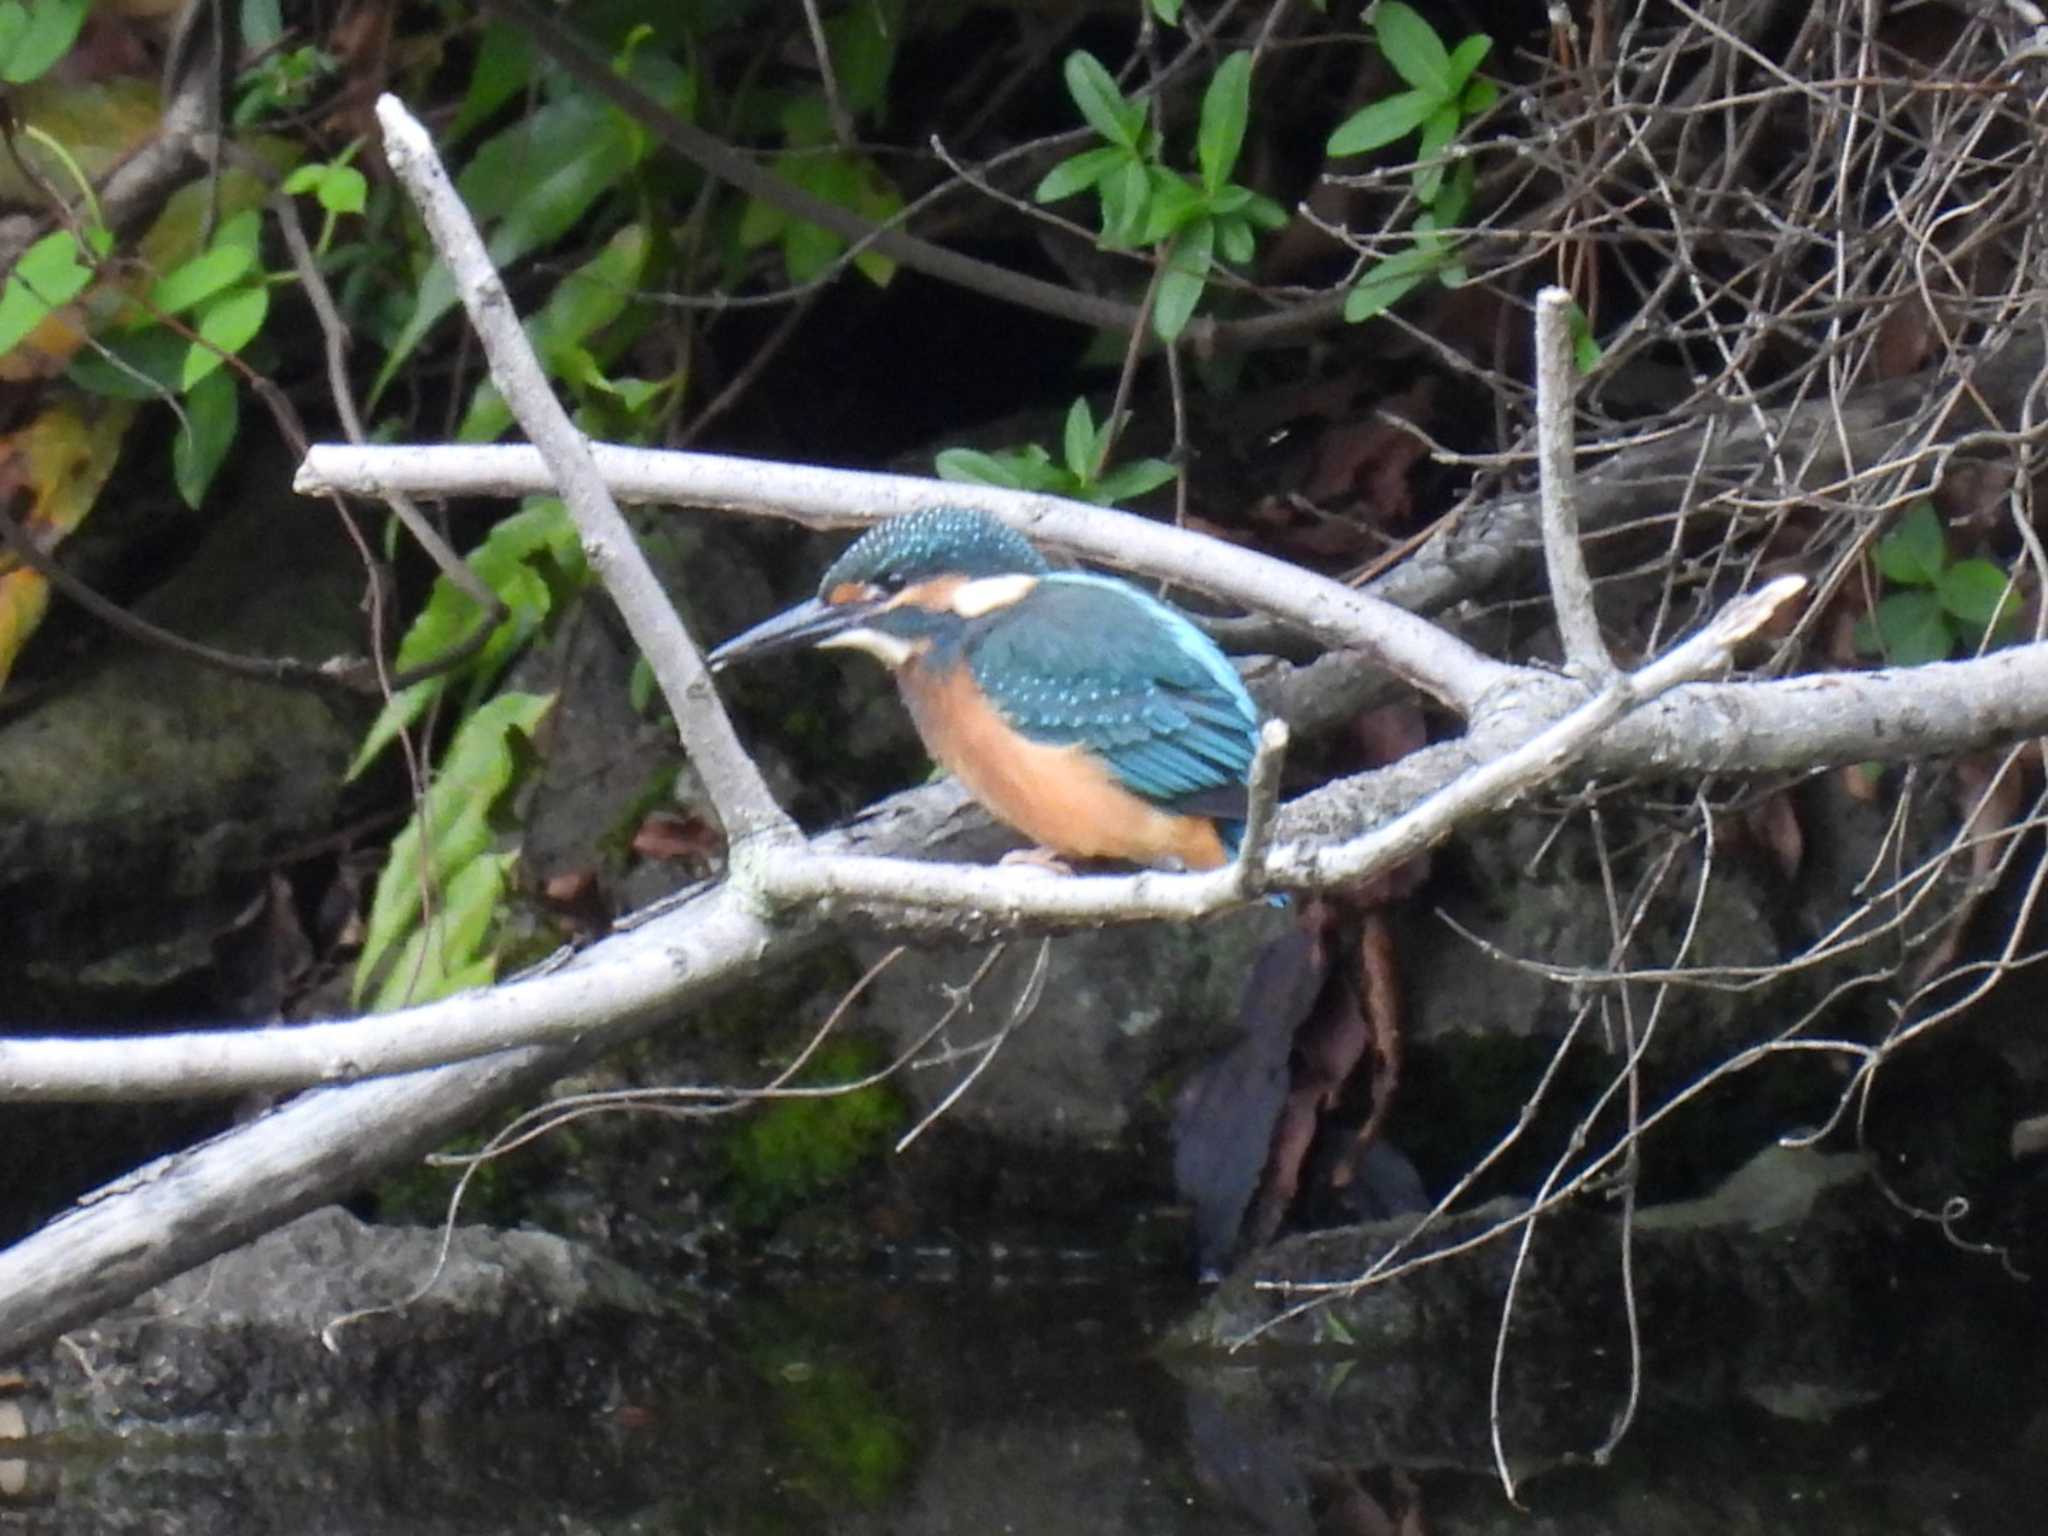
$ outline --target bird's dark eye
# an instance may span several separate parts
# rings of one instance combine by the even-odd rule
[[[899,571],[885,572],[878,577],[877,584],[884,593],[894,594],[903,590],[907,583],[906,574]]]

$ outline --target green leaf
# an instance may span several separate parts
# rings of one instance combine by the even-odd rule
[[[372,724],[346,776],[353,781],[452,684],[467,684],[473,693],[493,684],[502,669],[539,630],[558,604],[555,589],[543,571],[551,571],[571,586],[582,583],[587,573],[574,527],[560,499],[540,496],[499,522],[465,560],[483,584],[505,604],[509,614],[486,639],[481,649],[459,668],[430,677],[393,695]],[[429,664],[466,637],[483,612],[476,601],[445,575],[437,578],[422,609],[400,643],[394,665],[402,671]]]
[[[1455,136],[1459,125],[1459,117],[1455,105],[1446,105],[1430,117],[1423,126],[1416,157],[1418,162],[1429,162],[1439,156]],[[1444,180],[1445,166],[1440,162],[1432,164],[1419,164],[1413,180],[1417,199],[1426,205],[1434,203]]]
[[[1066,416],[1063,439],[1063,456],[1067,468],[1077,478],[1084,481],[1093,479],[1099,447],[1091,410],[1085,397],[1077,397]],[[1110,424],[1106,422],[1104,426],[1105,436]]]
[[[1458,225],[1462,220],[1471,203],[1475,179],[1474,165],[1469,158],[1462,158],[1457,162],[1442,189],[1432,201],[1430,211],[1437,228],[1443,229]]]
[[[1479,77],[1469,83],[1460,98],[1460,108],[1467,119],[1479,116],[1491,108],[1499,98],[1499,91],[1492,81]]]
[[[251,269],[255,254],[245,246],[213,246],[161,278],[150,290],[149,303],[164,314],[179,314],[229,287]]]
[[[17,0],[9,0],[0,6],[0,80],[8,84],[25,84],[41,77],[71,49],[89,9],[90,0],[33,0],[26,8]]]
[[[1088,499],[1096,504],[1111,505],[1142,495],[1176,478],[1178,471],[1171,463],[1157,458],[1144,458],[1121,466],[1098,479],[1089,490]]]
[[[238,427],[239,393],[232,375],[216,370],[185,393],[182,403],[184,419],[173,445],[174,478],[179,493],[188,506],[196,510],[202,506],[207,491],[234,440]]]
[[[1213,195],[1226,185],[1241,151],[1247,121],[1252,58],[1250,52],[1238,51],[1228,56],[1218,68],[1203,96],[1197,142],[1197,156],[1204,188]]]
[[[1593,333],[1590,321],[1582,307],[1574,301],[1569,311],[1569,326],[1573,344],[1574,367],[1580,374],[1590,374],[1598,365],[1603,355],[1603,349]]]
[[[2009,622],[2017,616],[2017,601],[2007,574],[1991,561],[1973,558],[1958,562],[1941,573],[1938,589],[1942,607],[1950,614],[1979,630],[1992,629],[1999,622]]]
[[[1414,130],[1440,107],[1440,99],[1423,90],[1409,90],[1368,105],[1342,123],[1330,136],[1325,150],[1331,156],[1347,156],[1380,148],[1397,140]]]
[[[1290,218],[1288,211],[1275,201],[1262,195],[1255,194],[1245,210],[1247,218],[1254,224],[1269,230],[1276,230],[1286,227]]]
[[[896,57],[897,42],[903,35],[901,0],[862,0],[827,18],[823,28],[841,99],[848,110],[857,114],[873,114],[886,104],[887,88]]]
[[[1103,138],[1134,152],[1138,151],[1144,116],[1142,105],[1125,100],[1107,69],[1089,51],[1077,50],[1069,55],[1064,65],[1064,75],[1070,94],[1087,122]]]
[[[495,975],[496,957],[483,950],[492,920],[501,907],[516,853],[482,853],[454,871],[429,923],[411,931],[364,1011],[385,1012],[447,996],[487,983]]]
[[[1149,0],[1152,11],[1161,22],[1170,27],[1178,26],[1182,0]]]
[[[1041,203],[1055,202],[1091,187],[1115,171],[1130,159],[1130,152],[1118,146],[1107,145],[1079,153],[1055,165],[1040,182],[1034,192],[1034,200]]]
[[[644,273],[652,244],[645,226],[636,223],[619,230],[598,254],[561,279],[541,309],[526,322],[525,329],[532,346],[552,375],[566,376],[566,357],[590,336],[616,319],[633,299]],[[457,441],[472,443],[493,441],[511,426],[511,413],[487,378],[479,384],[457,433]]]
[[[137,400],[167,397],[175,393],[190,343],[165,327],[152,326],[147,329],[118,336],[75,358],[65,376],[79,388],[110,398]],[[0,300],[0,312],[5,310],[4,300]]]
[[[1453,93],[1449,56],[1437,32],[1413,9],[1399,0],[1381,0],[1374,15],[1375,35],[1384,56],[1398,75],[1410,86],[1430,94],[1438,104],[1444,101]]]
[[[335,165],[328,168],[317,189],[317,198],[324,209],[333,214],[359,214],[365,209],[367,197],[367,182],[362,173],[351,166]]]
[[[1103,221],[1102,245],[1109,248],[1127,248],[1138,243],[1148,217],[1152,182],[1147,166],[1140,160],[1130,159],[1115,175],[1104,180],[1100,186]]]
[[[484,141],[458,180],[458,191],[481,226],[495,222],[485,243],[495,266],[502,272],[528,254],[559,239],[634,166],[640,151],[630,122],[606,104],[581,94],[570,94]],[[457,293],[444,265],[436,261],[422,277],[412,311],[394,339],[372,386],[372,399],[381,393],[437,321],[456,303]]]
[[[469,84],[460,109],[446,132],[449,144],[462,139],[512,99],[531,87],[536,75],[531,42],[524,31],[502,22],[493,21],[483,27]]]
[[[1256,250],[1255,233],[1245,218],[1225,216],[1214,219],[1217,249],[1225,261],[1241,265],[1252,260]]]
[[[486,702],[459,726],[419,810],[395,839],[372,902],[367,934],[354,979],[354,996],[359,1002],[397,943],[415,928],[422,912],[422,887],[441,898],[450,888],[452,877],[482,856],[491,841],[490,812],[513,780],[519,760],[513,736],[529,736],[554,701],[552,697],[510,692]]]
[[[1187,228],[1176,240],[1168,259],[1168,270],[1160,282],[1153,313],[1154,330],[1162,341],[1172,342],[1181,334],[1197,308],[1212,269],[1215,238],[1214,221],[1204,218]]]
[[[268,287],[254,285],[231,291],[213,300],[201,314],[194,330],[210,347],[194,343],[187,352],[180,379],[180,392],[190,391],[195,385],[224,365],[224,355],[235,356],[261,329],[271,299]]]
[[[1483,34],[1474,34],[1463,39],[1451,53],[1447,62],[1448,94],[1454,94],[1466,83],[1491,48],[1491,38]]]
[[[1145,221],[1130,243],[1145,246],[1158,243],[1205,216],[1207,205],[1203,192],[1181,175],[1164,167],[1155,165],[1146,167],[1149,196]]]
[[[1891,665],[1913,666],[1947,659],[1953,648],[1955,635],[1942,614],[1939,596],[1931,590],[1917,590],[1889,595],[1878,604],[1873,618],[1882,653]]]
[[[1026,489],[1021,478],[1012,467],[989,453],[974,449],[954,448],[940,451],[935,458],[935,469],[939,478],[957,483],[975,483],[1015,490]]]
[[[1343,315],[1348,322],[1359,323],[1387,309],[1441,265],[1443,258],[1439,253],[1416,246],[1389,257],[1368,270],[1347,296]]]
[[[0,294],[0,356],[10,351],[52,312],[80,294],[92,282],[93,270],[81,262],[78,245],[70,233],[58,229],[36,241],[21,255]]]
[[[1884,576],[1894,584],[1932,588],[1938,583],[1947,559],[1945,537],[1941,523],[1931,504],[1923,500],[1912,505],[1895,529],[1879,541],[1876,550],[1877,565]]]

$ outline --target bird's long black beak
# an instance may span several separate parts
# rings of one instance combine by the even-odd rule
[[[732,663],[824,641],[841,632],[859,626],[882,605],[879,601],[830,604],[814,597],[731,638],[712,651],[707,659],[714,670],[720,670]]]

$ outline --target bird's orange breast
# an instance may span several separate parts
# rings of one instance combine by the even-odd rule
[[[935,676],[917,659],[897,674],[902,693],[925,747],[994,816],[1053,851],[1080,858],[1113,858],[1157,867],[1214,868],[1227,862],[1228,854],[1209,819],[1164,811],[1124,788],[1104,765],[1078,745],[1049,745],[1030,740],[1007,723],[975,685],[969,669],[959,665]]]

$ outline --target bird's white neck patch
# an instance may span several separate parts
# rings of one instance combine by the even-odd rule
[[[970,619],[977,618],[1010,606],[1021,600],[1037,585],[1038,578],[1034,575],[1018,573],[966,581],[951,592],[949,606],[958,617]]]
[[[817,649],[836,648],[854,649],[873,656],[893,671],[901,668],[911,660],[920,648],[914,643],[872,628],[854,627],[840,632],[818,642]]]

